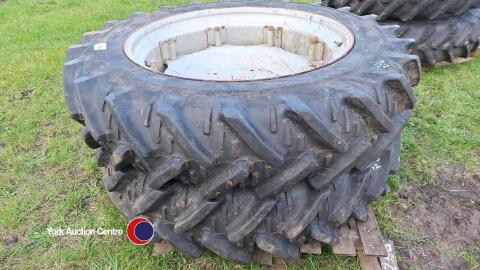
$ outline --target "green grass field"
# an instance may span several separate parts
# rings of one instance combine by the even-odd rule
[[[134,11],[152,11],[163,5],[179,5],[187,3],[180,1],[140,1],[22,0],[0,0],[0,238],[0,268],[42,269],[49,268],[65,269],[69,268],[132,269],[261,269],[260,265],[235,266],[208,252],[198,260],[191,260],[174,251],[164,257],[151,255],[152,246],[138,247],[131,244],[126,237],[54,237],[47,234],[48,227],[95,228],[125,228],[127,223],[114,207],[102,186],[100,173],[94,161],[94,151],[85,146],[79,135],[80,125],[69,118],[64,102],[61,72],[65,50],[70,45],[76,43],[84,32],[98,30],[107,20],[124,19]],[[421,84],[415,89],[418,99],[415,112],[404,134],[401,171],[390,178],[391,192],[373,205],[385,235],[397,242],[410,246],[424,240],[417,234],[401,226],[404,216],[396,214],[417,204],[404,199],[412,193],[412,188],[436,183],[438,167],[461,166],[466,172],[477,173],[480,162],[480,61],[476,60],[461,65],[445,67],[424,73]],[[327,252],[319,256],[303,256],[299,262],[291,265],[291,269],[359,269],[359,263],[355,258],[334,257]],[[473,268],[480,268],[479,248],[462,249],[461,257]],[[448,250],[439,249],[439,253],[449,257]]]

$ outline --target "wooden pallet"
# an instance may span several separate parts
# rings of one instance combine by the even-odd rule
[[[439,62],[437,63],[432,67],[425,67],[422,69],[427,70],[434,68],[437,68],[453,64],[460,64],[465,63],[471,61],[475,59],[478,51],[476,48],[475,50],[470,53],[470,55],[465,58],[462,57],[458,57],[454,59],[450,62],[446,61]]]
[[[393,241],[388,240],[384,240],[381,233],[375,216],[371,208],[368,208],[368,220],[365,222],[359,221],[352,218],[342,227],[338,230],[339,238],[338,243],[332,246],[332,251],[334,255],[343,256],[358,256],[362,270],[398,270],[398,266],[395,257]],[[270,270],[282,270],[287,269],[287,263],[280,258],[273,257],[267,253],[259,252],[252,260],[267,266]],[[300,249],[301,253],[317,254],[321,254],[322,243],[314,241],[306,244],[302,245]]]
[[[352,218],[342,227],[338,230],[339,238],[338,243],[332,246],[332,253],[339,256],[358,256],[362,270],[399,270],[396,262],[393,242],[389,240],[384,240],[379,229],[376,218],[371,208],[368,208],[368,220],[365,222],[359,221]],[[276,270],[282,270],[287,269],[288,264],[283,259],[275,257],[268,253],[258,250],[252,260],[265,266],[269,269]],[[301,253],[315,254],[320,255],[322,251],[322,244],[316,241],[312,241],[302,245],[300,249]],[[167,253],[171,250],[171,246],[167,242],[163,241],[159,243],[155,243],[153,251],[154,255],[163,255]]]
[[[333,254],[343,256],[358,256],[360,263],[362,269],[367,270],[397,270],[398,266],[395,258],[393,241],[389,240],[384,240],[381,233],[375,216],[370,207],[368,210],[368,220],[365,222],[359,221],[351,218],[347,224],[340,228],[339,233],[339,241],[336,245],[332,246],[332,250]]]
[[[454,64],[462,64],[468,62],[469,62],[475,59],[474,57],[470,57],[466,58],[458,57],[459,58],[455,58],[453,62],[443,61],[436,64],[432,67],[423,68],[426,70],[430,70],[429,69],[442,67],[447,66]]]

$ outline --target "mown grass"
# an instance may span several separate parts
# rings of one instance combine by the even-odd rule
[[[79,125],[69,118],[64,104],[61,72],[65,50],[68,46],[77,42],[82,33],[99,29],[105,21],[126,18],[134,11],[151,11],[163,5],[182,5],[187,1],[82,1],[78,0],[20,1],[0,1],[0,238],[18,237],[18,243],[0,243],[0,268],[103,268],[207,269],[261,269],[254,264],[243,267],[235,266],[209,253],[197,260],[192,261],[175,252],[164,257],[151,255],[151,247],[138,247],[129,243],[126,237],[67,237],[57,238],[47,235],[47,227],[98,228],[125,228],[126,222],[114,207],[102,186],[100,174],[94,162],[94,151],[87,148],[79,137]],[[462,163],[471,168],[478,164],[480,151],[480,62],[474,61],[463,65],[443,68],[425,74],[421,85],[415,89],[419,101],[414,115],[404,135],[401,172],[390,179],[395,192],[374,204],[382,227],[388,235],[394,237],[403,229],[396,226],[394,217],[389,216],[391,207],[401,207],[397,196],[411,181],[432,182],[435,167],[447,163]],[[358,260],[350,258],[334,257],[328,253],[320,256],[305,256],[291,269],[359,269]],[[476,257],[466,253],[470,261]]]

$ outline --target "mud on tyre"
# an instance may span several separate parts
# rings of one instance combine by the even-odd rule
[[[419,58],[408,53],[412,40],[397,38],[392,26],[378,26],[373,16],[360,17],[350,13],[319,6],[279,3],[215,3],[134,15],[127,20],[107,23],[102,31],[86,33],[78,44],[68,48],[63,71],[66,103],[73,118],[84,125],[82,136],[89,146],[97,149],[98,165],[103,168],[105,188],[120,211],[129,219],[138,216],[148,217],[155,225],[156,240],[165,239],[187,256],[200,256],[205,248],[229,260],[239,263],[248,263],[253,255],[260,250],[290,260],[298,258],[300,244],[315,240],[330,244],[336,241],[336,228],[353,215],[360,219],[367,219],[365,205],[385,192],[387,175],[397,167],[400,136],[416,100],[411,86],[418,83],[420,71]],[[309,64],[289,74],[261,75],[260,79],[240,76],[234,80],[201,80],[185,73],[180,76],[165,74],[177,58],[217,47],[241,46],[243,36],[256,39],[247,33],[264,33],[265,46],[295,54]],[[150,42],[141,41],[145,33],[156,33],[164,20],[174,24],[178,18],[197,18],[201,13],[212,24],[202,30],[205,36],[195,32],[199,24],[193,23],[186,28],[178,27],[182,34],[149,36]],[[272,20],[271,26],[262,21],[243,32],[240,24],[224,24],[213,17],[224,12],[230,17],[261,13]],[[309,23],[318,23],[328,34],[296,30],[295,23],[304,24],[307,17]],[[281,25],[277,16],[285,15],[293,25]],[[183,35],[188,35],[190,44],[182,43]],[[302,41],[295,47],[288,40]],[[211,29],[221,32],[209,36]],[[318,59],[318,53],[323,47],[323,55]],[[194,39],[204,45],[193,44]]]

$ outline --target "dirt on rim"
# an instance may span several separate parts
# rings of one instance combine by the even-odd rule
[[[405,269],[471,269],[476,267],[469,264],[462,255],[466,253],[480,261],[480,170],[473,172],[468,172],[461,166],[443,166],[436,170],[435,184],[419,185],[414,185],[407,194],[401,194],[401,200],[409,205],[408,209],[397,210],[399,215],[398,225],[407,231],[405,237],[395,240],[400,259],[400,268]]]

